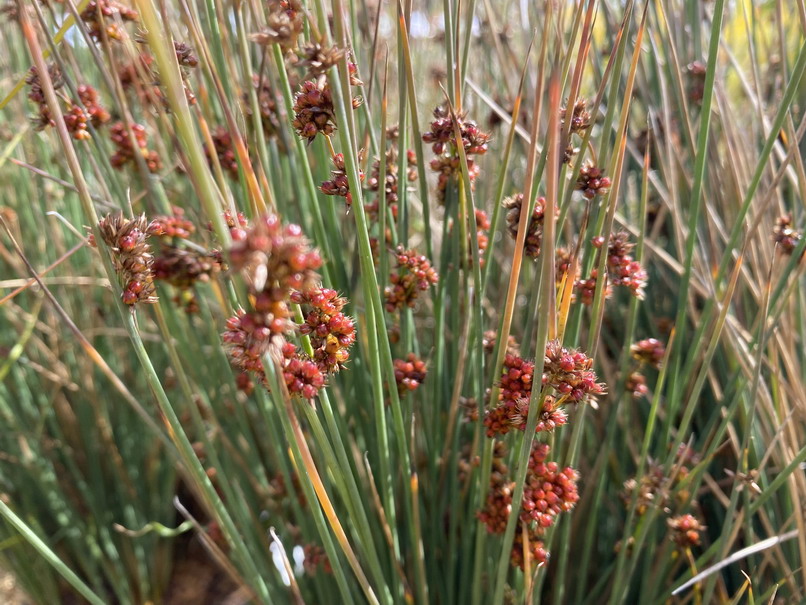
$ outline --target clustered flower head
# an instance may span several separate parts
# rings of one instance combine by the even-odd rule
[[[536,198],[534,209],[527,225],[527,230],[524,245],[524,253],[529,257],[535,259],[539,256],[541,248],[546,208],[546,200],[543,196]],[[506,218],[508,233],[514,241],[517,237],[518,228],[525,197],[520,193],[502,200],[502,207],[507,210]],[[557,213],[555,211],[554,215],[556,220]]]
[[[122,122],[117,122],[110,127],[110,137],[115,147],[115,151],[110,158],[110,162],[114,168],[120,170],[129,163],[135,162],[135,154],[139,153],[143,158],[150,172],[155,173],[161,169],[162,163],[156,151],[147,149],[147,137],[145,127],[136,123],[129,125],[134,136],[137,146],[136,150],[132,145],[127,126]]]
[[[792,214],[788,213],[779,217],[776,221],[774,229],[774,240],[778,245],[783,253],[788,255],[792,255],[795,249],[804,235],[794,228]]]
[[[331,157],[335,169],[331,171],[331,180],[323,182],[320,188],[323,194],[334,196],[344,197],[348,207],[352,205],[352,196],[346,171],[344,155],[341,152]],[[362,183],[365,175],[363,171],[359,169],[359,179]],[[359,161],[361,155],[359,153]]]
[[[625,384],[625,389],[632,394],[633,398],[638,399],[647,396],[649,392],[646,382],[646,377],[638,371],[632,371],[627,377]]]
[[[161,102],[166,111],[170,111],[170,105],[160,86],[160,80],[154,66],[154,59],[148,52],[142,52],[133,61],[120,67],[117,75],[123,89],[136,88],[144,105],[151,105],[155,102]],[[198,59],[193,53],[193,49],[186,42],[174,41],[174,49],[180,72],[186,98],[189,105],[194,105],[197,101],[189,85],[190,69],[198,67]]]
[[[460,179],[461,172],[454,128],[454,118],[458,125],[461,134],[462,146],[467,157],[467,167],[472,186],[480,171],[478,167],[469,156],[476,155],[483,155],[487,151],[490,135],[481,131],[473,121],[467,120],[465,114],[452,116],[447,108],[440,106],[433,111],[434,119],[431,124],[431,130],[422,135],[422,141],[432,145],[432,150],[436,157],[430,162],[431,170],[439,174],[438,185],[438,194],[440,201],[444,201],[448,183],[452,180]]]
[[[386,310],[392,312],[407,306],[413,307],[420,293],[438,282],[438,275],[431,265],[430,261],[423,255],[418,254],[415,250],[405,250],[402,245],[397,248],[396,254],[397,270],[390,275],[391,285],[384,289]]]
[[[611,296],[613,287],[626,287],[632,295],[640,300],[644,299],[644,291],[647,281],[647,274],[642,265],[632,257],[632,251],[635,244],[629,242],[629,235],[625,232],[611,233],[607,250],[605,299]],[[589,277],[585,279],[578,279],[575,285],[575,294],[582,303],[587,305],[592,304],[599,275],[597,269],[593,269]],[[604,242],[602,237],[594,237],[592,243],[594,247],[601,248]]]
[[[187,239],[195,232],[195,225],[189,220],[184,217],[184,209],[174,206],[171,215],[162,215],[155,217],[152,221],[152,232],[156,235],[172,238]]]
[[[314,79],[325,74],[331,68],[339,63],[347,54],[347,50],[337,46],[333,46],[326,48],[317,42],[309,42],[302,45],[296,52],[298,59],[296,66],[307,69],[306,79]],[[348,71],[350,79],[350,84],[354,86],[362,86],[363,82],[357,77],[357,66],[353,61],[348,61]]]
[[[337,295],[337,291],[326,288],[315,288],[304,292],[294,292],[291,296],[292,302],[311,308],[305,315],[305,320],[299,327],[300,334],[309,336],[314,353],[313,358],[321,371],[327,374],[339,371],[349,358],[349,350],[355,342],[355,326],[353,320],[342,312],[347,300]]]
[[[300,0],[268,0],[268,9],[267,26],[259,33],[252,36],[253,41],[266,47],[277,42],[285,52],[296,47],[298,37],[302,31],[304,23],[303,18],[304,14]]]
[[[597,382],[597,374],[592,370],[593,360],[580,350],[564,348],[558,340],[552,340],[547,343],[545,354],[544,369],[542,384],[553,388],[560,400],[576,403],[593,400],[599,395],[605,394],[604,384]]]
[[[39,74],[36,67],[31,67],[26,78],[26,83],[30,86],[28,98],[38,104],[37,114],[31,118],[34,129],[40,131],[48,127],[54,127],[56,123],[47,104]],[[63,117],[67,130],[75,140],[89,140],[88,124],[94,119],[92,115],[80,105],[58,92],[56,93],[64,103]],[[54,90],[58,91],[65,84],[62,75],[57,66],[49,65],[48,71]],[[96,104],[94,107],[97,111],[104,112],[103,108]],[[81,91],[83,87],[79,87],[79,96]],[[108,119],[108,112],[105,117]],[[97,125],[94,121],[92,125]]]
[[[89,33],[92,38],[98,41],[102,40],[104,35],[113,40],[122,40],[125,36],[125,32],[117,20],[134,22],[138,20],[139,16],[137,12],[116,0],[91,0],[79,16],[86,25]]]
[[[153,274],[155,279],[164,281],[179,289],[188,289],[192,287],[198,282],[208,282],[213,274],[221,269],[222,261],[220,253],[212,252],[203,252],[193,249],[167,245],[163,245],[154,260],[153,267]]]
[[[299,395],[306,399],[313,399],[325,384],[325,376],[317,363],[302,352],[291,343],[285,342],[282,347],[283,363],[283,378],[290,393]]]
[[[320,76],[313,80],[307,80],[303,82],[299,91],[295,95],[294,110],[294,117],[292,125],[300,137],[307,139],[310,144],[319,133],[329,137],[335,130],[336,124],[335,109],[332,96],[332,91],[325,76]],[[357,96],[352,99],[353,110],[363,103],[362,98]]]
[[[213,166],[213,154],[214,153],[222,169],[232,177],[237,179],[238,173],[238,164],[231,134],[227,128],[222,126],[217,126],[211,133],[211,137],[214,147],[212,153],[207,144],[204,145],[204,151],[210,165]]]
[[[611,233],[607,254],[607,265],[609,281],[613,286],[628,288],[634,297],[643,299],[647,278],[647,274],[640,263],[633,258],[631,254],[635,244],[628,242],[629,235],[625,232]]]
[[[632,345],[630,349],[633,358],[643,364],[649,365],[657,369],[659,369],[665,354],[665,344],[654,338],[649,338],[637,342]]]
[[[604,384],[599,382],[592,368],[593,362],[584,352],[563,347],[558,340],[547,342],[544,360],[544,372],[542,378],[542,386],[551,388],[554,392],[546,396],[539,413],[536,432],[549,432],[567,423],[568,417],[563,407],[566,403],[579,403],[593,400],[604,392]],[[509,352],[505,357],[499,387],[498,403],[486,412],[484,420],[488,437],[505,434],[514,428],[522,431],[526,429],[535,370],[535,364]]]
[[[153,303],[157,301],[152,272],[153,259],[147,239],[150,234],[150,227],[144,215],[129,219],[120,214],[106,216],[100,220],[98,226],[102,239],[112,251],[112,257],[119,280],[123,289],[122,300],[126,305],[134,305],[138,303]]]
[[[257,100],[260,122],[262,126],[264,134],[267,138],[277,138],[280,128],[280,121],[277,101],[269,79],[255,74],[252,79],[252,84],[257,94]],[[242,93],[243,109],[246,115],[252,117],[252,109],[249,92]]]
[[[488,215],[484,210],[476,208],[474,212],[478,249],[480,257],[480,267],[484,268],[484,262],[483,254],[489,244],[489,232],[491,225]],[[472,252],[471,250],[469,262],[472,266]]]
[[[699,460],[699,456],[682,443],[678,450],[678,461],[674,468],[676,472],[673,476],[667,477],[663,466],[655,462],[651,462],[645,474],[639,478],[630,478],[624,482],[624,489],[621,495],[622,500],[627,507],[631,506],[632,501],[635,497],[636,507],[636,512],[639,516],[644,515],[650,507],[656,507],[669,515],[671,507],[668,500],[671,493],[675,493],[677,506],[683,504],[688,496],[688,491],[678,487],[679,483],[685,479],[689,473],[689,464],[696,464]]]
[[[263,379],[262,357],[270,352],[281,365],[284,379],[290,393],[312,399],[325,383],[325,377],[316,361],[308,357],[284,337],[295,328],[289,304],[293,290],[305,291],[313,289],[318,281],[317,271],[323,262],[319,253],[311,249],[299,226],[291,224],[283,226],[278,216],[269,214],[258,218],[252,226],[247,228],[237,219],[226,216],[234,240],[229,255],[232,268],[242,274],[248,286],[252,311],[241,310],[227,321],[227,328],[222,337],[227,346],[232,363],[240,370],[254,372]]]
[[[680,548],[688,548],[700,545],[700,533],[706,528],[697,518],[690,514],[685,514],[668,519],[667,523],[671,533],[671,538]]]
[[[495,330],[486,330],[482,336],[482,344],[484,352],[491,355],[494,351],[498,340],[498,332]],[[506,353],[515,356],[519,356],[519,345],[514,335],[510,334],[507,340]]]
[[[515,535],[511,557],[511,564],[524,569],[524,532],[529,542],[528,554],[537,566],[545,564],[549,558],[542,539],[547,529],[555,523],[558,515],[573,509],[579,499],[577,487],[578,473],[570,467],[561,469],[557,463],[545,460],[551,448],[545,443],[534,443],[528,464],[523,496],[519,510],[519,520],[521,525]],[[516,484],[510,480],[506,467],[501,460],[494,459],[486,505],[477,516],[486,525],[488,532],[498,534],[504,533],[513,503],[511,498]]]
[[[604,175],[603,170],[592,163],[588,162],[581,167],[576,184],[576,190],[582,192],[584,197],[590,200],[594,198],[597,194],[604,194],[608,192],[611,185],[611,179]]]
[[[303,548],[304,559],[303,560],[303,566],[305,573],[314,576],[320,568],[324,574],[332,574],[332,568],[324,548],[316,544],[306,544]]]
[[[591,126],[591,115],[587,109],[587,100],[579,98],[575,101],[571,114],[570,121],[570,132],[575,134],[582,135]],[[568,112],[567,108],[563,107],[560,111],[561,122],[565,127]]]
[[[707,68],[705,64],[700,61],[694,61],[686,66],[688,78],[688,89],[689,99],[699,105],[702,101],[705,88],[705,80]]]
[[[95,128],[107,122],[112,118],[109,113],[100,103],[100,98],[97,90],[88,84],[83,84],[78,87],[77,92],[80,100],[90,118],[91,123]]]
[[[385,188],[386,202],[394,217],[397,218],[397,203],[399,199],[399,174],[398,149],[396,145],[391,145],[386,152],[385,181]],[[368,190],[376,192],[380,190],[380,159],[376,159],[373,163],[367,184]],[[411,183],[417,179],[416,157],[413,150],[407,150],[406,160],[407,164],[406,175],[406,180]],[[371,220],[376,221],[379,206],[377,201],[365,204],[365,209],[369,215]]]
[[[409,353],[405,359],[394,359],[394,372],[398,390],[401,395],[416,390],[425,380],[427,373],[426,364],[413,353]]]

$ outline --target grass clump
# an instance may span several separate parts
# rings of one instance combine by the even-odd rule
[[[773,3],[706,3],[411,3],[275,0],[192,2],[39,0],[7,3],[3,10],[0,106],[0,316],[0,413],[7,429],[0,434],[0,558],[36,603],[507,603],[799,602],[806,597],[804,398],[804,169],[805,11],[786,18]]]

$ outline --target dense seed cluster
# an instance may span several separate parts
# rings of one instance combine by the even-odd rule
[[[55,127],[56,123],[47,104],[41,80],[36,67],[32,67],[29,71],[25,81],[29,86],[28,98],[37,104],[37,113],[31,117],[31,123],[35,130],[40,131],[48,127]],[[68,131],[75,140],[86,140],[91,138],[87,128],[93,117],[84,107],[69,99],[58,91],[58,95],[64,103],[63,118]],[[60,89],[65,83],[57,66],[52,65],[47,68],[54,90]],[[102,110],[99,104],[95,110]]]
[[[460,114],[453,117],[445,107],[439,106],[433,112],[434,119],[430,126],[430,130],[422,134],[422,140],[432,146],[432,150],[436,157],[431,161],[430,166],[433,171],[439,174],[437,189],[439,201],[444,202],[448,185],[452,181],[456,181],[462,176],[454,127],[454,118],[458,125],[462,143],[467,159],[467,167],[472,187],[480,171],[470,156],[483,155],[487,151],[490,135],[481,131],[475,123],[466,119],[465,114]]]
[[[706,528],[697,518],[690,514],[685,514],[668,519],[667,523],[671,533],[671,538],[680,548],[691,548],[700,544],[700,533]]]
[[[659,370],[662,361],[665,355],[665,344],[654,338],[649,338],[637,342],[632,345],[630,349],[633,358],[643,364],[649,365]]]
[[[138,12],[115,0],[90,0],[85,9],[81,12],[80,17],[87,27],[89,35],[97,41],[101,41],[105,36],[112,40],[122,40],[125,36],[125,32],[118,20],[132,22],[139,20]]]
[[[803,237],[802,233],[794,228],[792,214],[790,213],[781,216],[777,219],[774,229],[774,240],[784,254],[788,255],[792,255],[795,249],[798,245]]]
[[[581,167],[576,183],[576,190],[581,191],[584,197],[588,199],[593,199],[596,195],[608,193],[611,184],[611,179],[605,175],[602,169],[589,162]]]
[[[259,33],[252,36],[253,40],[261,45],[268,46],[277,42],[285,52],[296,47],[297,39],[303,30],[304,22],[304,12],[300,0],[269,0],[267,4],[268,14],[266,27]]]
[[[256,92],[260,123],[266,138],[277,138],[280,130],[280,119],[277,100],[269,78],[260,76],[255,74],[252,79],[252,85]],[[252,106],[250,100],[250,93],[247,91],[242,94],[242,104],[244,112],[247,116],[252,116]]]
[[[285,342],[282,347],[283,363],[282,370],[285,383],[291,395],[299,395],[308,400],[315,398],[320,389],[325,385],[325,375],[315,361],[311,359],[291,343]]]
[[[217,126],[211,133],[211,137],[213,144],[213,151],[205,143],[204,151],[210,165],[213,166],[213,153],[214,153],[223,171],[233,178],[238,178],[238,166],[237,157],[234,148],[232,136],[227,128],[223,126]]]
[[[556,392],[561,400],[577,403],[593,400],[605,392],[603,383],[599,383],[596,373],[592,370],[593,360],[582,351],[564,348],[558,340],[552,340],[547,343],[545,354],[544,371],[542,382],[544,386],[548,385]]]
[[[409,353],[405,359],[394,359],[394,372],[398,390],[401,395],[416,390],[425,380],[427,373],[426,364],[413,353]]]
[[[295,96],[293,109],[294,115],[292,126],[300,137],[306,139],[310,144],[318,133],[328,137],[335,131],[336,125],[335,109],[332,96],[332,91],[325,76],[319,76],[317,79],[304,81]],[[359,107],[363,101],[359,96],[352,99],[352,109]]]
[[[153,303],[157,301],[152,273],[153,257],[147,240],[150,233],[149,225],[144,214],[129,220],[120,214],[106,216],[100,220],[98,225],[102,239],[112,251],[112,257],[119,280],[123,289],[122,300],[126,305],[134,305],[138,303]]]
[[[546,208],[546,200],[542,196],[535,199],[535,206],[527,225],[527,230],[524,243],[524,255],[534,259],[538,258],[541,249]],[[507,227],[509,236],[514,240],[516,239],[524,200],[524,195],[520,193],[502,200],[502,207],[507,210],[506,217]],[[557,218],[557,212],[552,215]]]
[[[130,127],[137,145],[136,150],[132,145],[126,125],[122,122],[117,122],[110,127],[110,137],[115,147],[115,151],[110,158],[110,162],[113,167],[120,170],[128,164],[135,162],[136,152],[142,156],[150,172],[155,173],[161,169],[162,163],[156,151],[147,149],[147,137],[145,127],[139,124],[131,124]]]
[[[625,383],[625,389],[632,394],[633,398],[638,399],[642,397],[645,397],[650,393],[646,383],[646,377],[638,371],[632,371],[627,377]]]
[[[86,112],[89,116],[93,127],[98,127],[102,124],[108,122],[111,118],[109,113],[100,103],[100,97],[98,91],[90,85],[83,84],[78,87],[77,92],[80,100],[83,105]]]
[[[579,499],[577,487],[578,473],[570,467],[561,469],[557,463],[545,460],[551,448],[546,443],[534,443],[529,459],[523,495],[518,512],[520,524],[513,543],[511,562],[513,566],[524,567],[524,533],[529,543],[528,555],[532,558],[534,565],[544,565],[549,558],[542,541],[545,531],[555,523],[558,515],[573,509]],[[494,459],[486,505],[478,514],[480,521],[486,525],[488,533],[503,534],[513,505],[512,494],[516,484],[510,480],[506,467],[501,460]]]
[[[395,219],[397,216],[397,203],[399,199],[399,189],[401,185],[399,178],[398,148],[394,144],[386,151],[385,182],[385,188],[386,201]],[[380,159],[376,159],[373,163],[367,185],[368,190],[376,192],[380,190]],[[416,157],[413,151],[408,149],[406,159],[407,164],[406,175],[406,181],[412,182],[417,179]],[[364,205],[371,221],[377,221],[378,200]],[[406,187],[405,182],[401,186]]]
[[[568,403],[579,403],[593,400],[605,391],[603,383],[597,382],[597,376],[592,369],[593,361],[581,351],[564,348],[557,340],[547,343],[544,361],[545,366],[541,384],[552,389],[553,393],[545,398],[539,413],[536,432],[549,432],[567,423],[568,417],[562,406]],[[506,434],[512,429],[526,430],[535,364],[512,354],[506,354],[499,386],[499,399],[497,404],[486,412],[484,422],[488,437]]]
[[[189,220],[184,217],[184,209],[174,206],[171,215],[162,215],[155,217],[152,221],[152,230],[154,234],[170,238],[187,239],[195,232],[195,225]]]
[[[293,292],[291,298],[292,302],[308,307],[304,321],[299,327],[300,333],[308,335],[314,352],[313,358],[322,372],[328,374],[339,371],[349,358],[349,350],[355,342],[355,326],[353,320],[342,312],[347,300],[338,296],[337,291],[327,288],[317,288],[303,292]]]
[[[229,255],[232,267],[243,275],[248,285],[253,309],[249,312],[242,309],[227,321],[227,328],[223,335],[232,362],[237,368],[262,374],[263,368],[261,358],[267,353],[273,352],[278,360],[282,359],[286,382],[290,391],[311,399],[312,389],[319,389],[325,382],[314,361],[306,359],[285,341],[285,335],[295,327],[289,305],[292,290],[313,288],[318,279],[316,271],[323,262],[317,251],[310,249],[307,239],[297,225],[282,225],[279,218],[273,215],[264,215],[255,221],[251,228],[245,229],[239,218],[226,217],[233,237],[233,243]]]
[[[220,270],[222,264],[221,255],[215,252],[208,253],[189,248],[184,248],[168,245],[163,245],[154,260],[153,267],[154,279],[165,281],[175,287],[182,289],[189,289],[199,282],[208,282],[213,274]]]
[[[331,159],[335,168],[331,172],[331,180],[325,181],[321,184],[320,189],[324,194],[334,196],[344,197],[348,207],[352,205],[352,197],[347,176],[344,155],[341,153],[337,153]],[[365,176],[363,171],[359,170],[359,179],[362,183]]]
[[[631,254],[635,244],[629,242],[629,235],[625,231],[611,234],[607,252],[607,265],[609,281],[615,287],[626,287],[635,298],[643,299],[647,278],[647,274],[640,263],[634,260]]]
[[[571,133],[582,135],[591,125],[591,115],[587,109],[587,100],[583,99],[576,99],[573,108],[571,112],[569,129]],[[560,117],[562,125],[565,127],[568,114],[567,106],[560,109]]]
[[[406,307],[413,307],[420,293],[438,282],[438,275],[427,258],[423,255],[418,254],[415,250],[406,250],[400,245],[396,252],[397,270],[390,275],[391,285],[385,288],[385,303],[387,311],[391,312]]]

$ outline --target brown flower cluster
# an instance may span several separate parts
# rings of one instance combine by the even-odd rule
[[[523,497],[519,511],[520,528],[516,533],[511,556],[512,565],[524,568],[524,534],[528,537],[529,547],[527,554],[537,566],[545,564],[549,557],[542,540],[547,529],[555,523],[558,515],[573,509],[579,499],[577,487],[578,473],[570,467],[561,469],[557,463],[545,460],[551,448],[545,443],[534,443],[528,465]],[[478,515],[490,533],[504,533],[513,503],[511,497],[516,483],[510,481],[502,461],[494,459],[490,487],[485,508]]]
[[[259,76],[255,74],[252,79],[252,84],[256,92],[260,123],[266,138],[277,138],[280,128],[280,121],[276,96],[268,78]],[[249,91],[243,93],[242,98],[242,102],[244,113],[248,116],[252,117],[252,108],[249,96]]]
[[[151,232],[150,227],[144,215],[129,219],[120,214],[106,216],[100,220],[98,225],[102,239],[111,250],[114,264],[122,289],[122,301],[129,306],[139,303],[153,303],[157,301],[152,273],[153,257],[147,239]]]
[[[670,477],[666,475],[663,466],[655,462],[651,462],[645,474],[640,478],[630,478],[624,482],[624,489],[621,495],[622,500],[627,507],[631,506],[632,499],[636,498],[636,513],[643,516],[650,507],[656,507],[667,514],[671,514],[671,507],[685,504],[689,495],[688,491],[678,488],[679,484],[689,475],[689,466],[699,463],[699,456],[682,443],[677,454],[678,460],[674,467],[676,473]],[[670,493],[676,493],[676,502],[669,502]]]
[[[138,94],[144,106],[150,106],[157,102],[161,103],[166,112],[170,110],[169,101],[161,89],[159,76],[154,65],[154,59],[148,52],[141,52],[138,57],[131,62],[119,68],[118,73],[118,79],[124,89],[134,88]],[[192,48],[187,43],[174,41],[174,48],[183,84],[186,99],[189,105],[194,105],[197,100],[189,85],[190,69],[198,67],[198,59],[195,55]]]
[[[459,179],[461,175],[461,169],[454,131],[454,119],[445,107],[440,106],[433,111],[434,119],[431,124],[431,129],[422,135],[422,141],[432,145],[432,150],[436,157],[430,162],[431,170],[439,174],[437,189],[439,201],[444,202],[448,184]],[[469,157],[475,155],[483,155],[487,150],[490,135],[481,131],[475,123],[466,119],[465,114],[460,114],[455,116],[461,135],[462,145],[467,157],[467,167],[472,187],[480,171],[479,166]]]
[[[630,346],[630,350],[633,358],[643,364],[647,364],[659,370],[666,351],[665,345],[655,338],[649,338],[637,342]]]
[[[476,229],[476,236],[480,259],[480,266],[483,270],[485,262],[483,255],[489,244],[489,232],[491,225],[488,215],[484,210],[476,208],[474,212]],[[472,252],[471,250],[469,261],[469,265],[472,266]]]
[[[632,295],[640,300],[644,299],[644,291],[647,281],[647,274],[642,265],[632,257],[632,251],[635,245],[629,241],[629,235],[625,232],[611,233],[607,251],[606,270],[607,268],[605,297],[609,298],[612,293],[612,287],[626,287]],[[578,279],[575,285],[575,294],[582,303],[587,305],[592,304],[598,279],[598,269],[593,269],[588,279]],[[599,248],[603,246],[603,238],[598,237],[593,239],[593,246]]]
[[[385,178],[385,188],[386,202],[395,219],[397,218],[400,182],[399,181],[399,173],[398,148],[393,143],[387,150],[386,155]],[[380,188],[380,159],[376,159],[373,163],[367,184],[367,188],[371,191],[378,192]],[[406,182],[414,182],[417,178],[416,158],[413,150],[407,150],[407,157]],[[376,200],[365,204],[365,209],[371,221],[378,221],[379,202]]]
[[[259,33],[252,35],[252,40],[261,45],[266,46],[276,43],[285,51],[293,49],[297,43],[297,39],[302,31],[304,23],[303,19],[304,14],[301,2],[297,0],[269,0],[267,8],[268,8],[267,26]]]
[[[143,158],[147,167],[152,174],[158,172],[162,167],[162,163],[156,151],[147,149],[147,137],[145,127],[139,124],[133,123],[130,127],[137,145],[136,151],[132,145],[129,135],[129,130],[124,122],[117,122],[110,127],[110,137],[115,147],[115,151],[110,158],[110,162],[113,167],[120,170],[129,163],[135,162],[135,153],[139,153]]]
[[[63,117],[67,130],[75,140],[86,140],[91,137],[87,129],[90,122],[97,127],[101,122],[109,119],[109,115],[98,102],[97,92],[91,87],[84,85],[79,87],[78,92],[81,102],[85,107],[70,99],[59,91],[65,83],[57,66],[51,64],[48,68],[50,78],[57,95],[64,104]],[[30,86],[28,98],[38,104],[37,113],[31,119],[34,129],[40,131],[48,127],[54,127],[56,123],[53,118],[46,101],[39,74],[36,67],[32,67],[26,78],[26,83]]]
[[[792,214],[788,213],[779,217],[776,221],[774,229],[774,240],[784,254],[791,256],[803,237],[802,233],[794,228]]]
[[[706,527],[697,518],[690,514],[682,515],[667,519],[667,524],[671,533],[670,537],[680,548],[691,548],[700,544],[700,534]]]
[[[315,398],[320,389],[325,385],[325,376],[318,364],[303,353],[291,343],[285,342],[282,347],[283,365],[282,371],[285,384],[291,394],[299,395],[308,400]]]
[[[83,105],[86,112],[89,116],[93,127],[98,127],[102,124],[108,122],[111,118],[109,113],[100,103],[100,98],[97,90],[89,85],[83,84],[78,87],[77,92],[80,100]]]
[[[549,432],[567,423],[568,417],[563,407],[569,403],[579,403],[593,400],[604,392],[604,384],[599,382],[596,374],[592,369],[593,361],[583,352],[563,347],[559,341],[554,340],[547,343],[544,360],[543,387],[549,387],[553,390],[542,403],[535,432]],[[488,437],[506,434],[512,429],[525,430],[529,411],[535,367],[534,363],[512,354],[506,354],[503,365],[497,405],[486,412],[484,420]]]
[[[546,200],[542,196],[535,199],[535,206],[531,217],[528,222],[524,246],[524,252],[529,258],[537,259],[541,249],[546,207]],[[506,218],[508,233],[514,241],[517,237],[518,227],[525,196],[521,192],[513,196],[505,198],[502,202],[502,207],[507,210]],[[558,213],[554,212],[555,221]]]
[[[425,380],[427,373],[426,364],[413,353],[409,353],[405,359],[394,359],[394,372],[398,390],[401,395],[416,390]]]
[[[583,135],[586,130],[591,126],[591,115],[587,108],[588,102],[584,99],[578,98],[575,101],[570,118],[570,132],[574,134]],[[565,127],[568,112],[567,108],[563,107],[560,111],[561,124]]]
[[[306,139],[310,144],[318,134],[329,136],[335,131],[336,125],[335,109],[332,96],[332,91],[325,76],[321,76],[314,80],[307,80],[302,83],[300,90],[295,94],[294,115],[292,125],[300,137]],[[352,99],[352,109],[359,107],[363,101],[357,96]]]
[[[172,207],[172,215],[158,216],[152,220],[152,229],[155,235],[172,238],[187,239],[195,232],[195,225],[190,221],[184,217],[184,209],[177,207]]]
[[[325,195],[344,197],[348,208],[352,203],[352,196],[347,175],[344,156],[341,152],[331,157],[334,168],[331,172],[331,180],[325,181],[321,184],[320,189]],[[365,176],[363,171],[359,169],[359,179],[362,183]],[[361,156],[363,152],[359,152],[359,161]]]
[[[624,231],[611,234],[607,252],[607,266],[609,283],[617,287],[625,287],[630,290],[631,294],[639,299],[643,299],[647,278],[647,274],[640,263],[634,260],[631,254],[635,244],[629,242],[629,235]]]
[[[696,104],[701,104],[705,88],[705,80],[707,68],[705,64],[700,61],[694,61],[686,66],[686,70],[688,78],[688,95],[690,100]]]
[[[313,543],[307,544],[303,547],[304,560],[303,558],[303,566],[305,573],[312,576],[316,575],[317,571],[321,569],[324,574],[332,574],[332,568],[330,564],[329,559],[323,547]]]
[[[325,377],[316,361],[308,357],[291,343],[286,342],[286,337],[295,327],[289,305],[294,291],[312,291],[320,278],[316,272],[323,263],[318,251],[311,249],[299,226],[291,224],[284,227],[277,216],[269,214],[259,218],[251,228],[244,228],[240,222],[227,217],[234,240],[229,255],[232,268],[243,276],[248,286],[252,308],[249,312],[242,309],[227,321],[227,331],[222,335],[233,365],[243,371],[251,371],[263,378],[262,356],[270,352],[281,365],[285,383],[291,393],[311,400],[325,384]]]
[[[119,20],[133,22],[138,20],[139,16],[137,12],[116,0],[91,0],[80,14],[81,19],[86,25],[89,33],[92,38],[98,41],[102,40],[105,34],[110,40],[122,40],[125,36],[125,32]]]
[[[335,290],[324,288],[316,288],[303,292],[294,292],[291,296],[292,302],[308,307],[304,322],[299,327],[300,333],[308,335],[314,352],[313,358],[321,371],[327,374],[339,371],[349,358],[349,350],[355,342],[355,326],[353,320],[342,312],[347,300],[339,296]]]
[[[418,254],[415,250],[405,250],[402,245],[397,248],[396,254],[397,270],[390,275],[391,285],[385,288],[384,292],[386,309],[390,313],[407,306],[413,307],[419,294],[438,282],[438,275],[431,265],[430,261],[423,255]]]
[[[581,167],[576,183],[576,190],[582,192],[585,198],[591,200],[598,194],[607,194],[611,185],[611,179],[604,175],[603,170],[592,163],[588,162]]]
[[[210,134],[213,144],[213,150],[212,152],[207,144],[204,145],[204,151],[210,165],[213,166],[213,153],[214,153],[223,171],[233,178],[238,178],[238,164],[231,134],[227,128],[223,126],[217,126]]]

